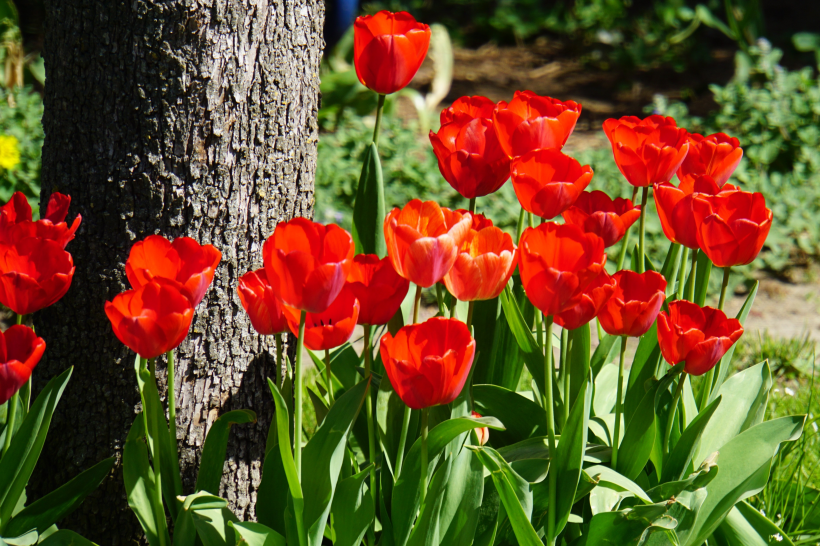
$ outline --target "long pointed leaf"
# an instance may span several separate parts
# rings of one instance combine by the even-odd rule
[[[564,528],[568,520],[572,508],[584,461],[584,452],[587,443],[588,425],[592,396],[592,384],[591,379],[587,378],[570,413],[567,423],[560,437],[555,456],[551,464],[550,472],[556,472],[557,478],[557,488],[561,493],[557,499],[555,532],[557,536]]]
[[[157,546],[170,543],[164,509],[161,505],[158,505],[154,473],[149,463],[147,446],[145,440],[145,430],[143,416],[137,415],[127,437],[123,451],[123,472],[128,504],[138,519],[150,545]]]
[[[215,494],[219,493],[219,488],[222,477],[230,429],[233,424],[247,424],[256,422],[256,413],[250,410],[235,410],[220,416],[212,425],[204,444],[196,485],[196,491],[207,491]]]
[[[386,245],[383,232],[383,226],[385,218],[385,204],[383,174],[378,149],[375,143],[371,143],[365,153],[362,172],[359,181],[353,214],[353,236],[357,253],[370,254],[376,254],[380,257],[386,256]]]

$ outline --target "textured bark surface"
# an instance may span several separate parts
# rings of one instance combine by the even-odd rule
[[[155,232],[171,238],[186,235],[219,248],[224,255],[206,299],[198,306],[190,334],[177,353],[178,432],[186,494],[192,490],[203,440],[210,424],[227,409],[256,409],[260,418],[256,426],[237,426],[232,433],[221,491],[230,501],[241,519],[251,519],[272,403],[264,378],[275,375],[270,340],[260,339],[252,330],[235,291],[239,275],[262,264],[261,243],[279,221],[295,216],[312,216],[323,5],[320,0],[46,0],[45,56],[48,78],[45,93],[43,168],[43,203],[54,190],[72,195],[70,217],[79,212],[84,218],[76,239],[68,247],[77,266],[72,288],[58,304],[34,317],[38,333],[47,341],[47,352],[37,370],[35,390],[56,373],[73,364],[75,372],[56,414],[30,493],[36,498],[97,462],[119,453],[139,405],[133,368],[134,355],[118,342],[103,311],[104,302],[128,287],[123,265],[133,242]],[[137,521],[127,508],[120,466],[64,525],[99,543],[115,545],[132,542],[140,533]],[[165,374],[164,363],[158,363],[158,375]]]

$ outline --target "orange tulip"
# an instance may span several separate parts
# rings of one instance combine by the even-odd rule
[[[444,282],[448,290],[458,299],[462,301],[484,300],[496,298],[507,284],[515,268],[517,260],[517,250],[509,234],[505,233],[496,227],[488,227],[478,231],[472,229],[462,244],[454,266],[444,278]]]
[[[32,210],[25,195],[21,192],[15,192],[9,202],[0,208],[0,242],[12,243],[25,237],[35,237],[57,241],[64,248],[74,237],[82,218],[78,213],[70,228],[65,221],[71,200],[70,196],[55,192],[50,197],[46,207],[45,213],[39,221],[33,221]]]
[[[239,280],[237,290],[241,304],[249,316],[253,327],[260,335],[273,335],[288,331],[288,326],[284,315],[282,303],[277,299],[268,281],[264,267],[254,271],[247,272]]]
[[[563,212],[563,217],[566,223],[579,225],[586,232],[595,233],[603,239],[606,247],[612,246],[622,239],[626,232],[640,216],[640,205],[633,205],[631,200],[623,198],[612,199],[604,192],[596,190],[591,192],[582,192],[573,205]]]
[[[392,387],[404,403],[412,409],[419,409],[451,403],[460,393],[464,387],[472,365],[475,353],[475,344],[466,325],[458,320],[435,317],[423,323],[405,326],[398,331],[394,338],[389,332],[383,336],[380,343],[380,354]]]
[[[712,196],[700,195],[695,198],[692,205],[695,222],[697,226],[697,241],[699,246],[717,267],[729,267],[751,263],[756,258],[763,246],[770,230],[773,216],[772,210],[766,207],[765,199],[762,194],[742,191],[728,191]]]
[[[546,315],[556,315],[578,304],[581,296],[603,270],[606,260],[603,240],[595,234],[585,232],[578,226],[569,224],[561,225],[548,221],[536,227],[526,229],[522,235],[519,248],[519,267],[522,284],[530,301]]]
[[[26,237],[12,243],[0,243],[0,302],[21,315],[33,313],[56,303],[69,289],[75,271],[72,256],[64,250],[61,242],[33,237]]]
[[[540,149],[525,154],[513,160],[511,177],[514,190],[522,207],[526,210],[542,218],[550,219],[562,213],[574,204],[593,177],[592,169],[588,166],[581,166],[579,162],[555,149]]]
[[[627,270],[622,270],[615,273],[612,277],[616,284],[615,289],[611,297],[599,313],[598,318],[603,329],[611,335],[639,337],[648,331],[657,317],[665,298],[665,291],[667,282],[661,274],[653,271],[647,271],[642,274]]]
[[[349,288],[345,287],[327,309],[319,313],[307,313],[305,323],[304,345],[314,351],[321,351],[334,348],[343,344],[350,338],[357,323],[360,307],[358,301]],[[301,311],[292,307],[285,307],[284,312],[290,329],[293,334],[298,336],[300,324]]]
[[[698,175],[706,175],[712,177],[720,188],[728,181],[742,159],[743,151],[739,144],[739,140],[722,133],[718,133],[704,137],[699,134],[689,134],[689,152],[677,172],[678,177],[682,183],[692,184]]]
[[[279,223],[274,232],[266,241],[263,247],[264,263],[269,282],[276,296],[286,305],[313,313],[320,313],[327,309],[336,298],[345,283],[346,271],[355,250],[351,234],[334,224],[324,225],[299,217],[289,221]]]
[[[392,13],[387,11],[381,11],[372,16],[367,15],[358,17],[354,23],[354,64],[359,81],[368,88],[380,94],[389,94],[397,92],[409,84],[423,62],[428,50],[431,34],[429,26],[418,22],[407,12]]]
[[[511,159],[534,150],[553,148],[561,149],[573,131],[582,109],[581,105],[572,101],[563,102],[552,98],[538,95],[530,91],[516,91],[512,100],[508,103],[503,101],[499,102],[494,114],[494,127],[503,150]]]
[[[5,404],[30,378],[33,370],[43,355],[45,348],[45,343],[43,339],[36,336],[33,330],[27,326],[21,325],[13,325],[0,334],[0,404]]]
[[[409,289],[409,282],[397,274],[388,257],[380,259],[377,255],[369,254],[354,256],[347,275],[347,286],[359,301],[360,308],[358,318],[358,324],[380,325],[387,324],[399,309]]]
[[[618,119],[609,119],[604,122],[603,128],[612,145],[615,161],[621,172],[630,184],[637,187],[646,187],[656,183],[669,182],[686,157],[689,149],[688,134],[685,129],[677,128],[674,118],[653,115],[642,120],[634,116],[629,116]]]
[[[598,315],[603,307],[609,300],[615,289],[615,282],[604,269],[586,289],[576,305],[554,316],[555,323],[568,330],[574,330],[588,323]]]
[[[469,213],[463,214],[441,207],[433,201],[423,202],[415,198],[402,209],[393,209],[386,218],[384,225],[385,237],[389,256],[394,268],[399,275],[422,287],[430,287],[439,281],[449,272],[456,260],[459,248],[468,234],[473,220]]]
[[[477,213],[471,213],[472,219],[471,229],[476,231],[480,231],[486,227],[490,227],[494,225],[491,219],[486,218],[483,214]],[[463,215],[469,212],[465,209],[458,209],[454,211]]]

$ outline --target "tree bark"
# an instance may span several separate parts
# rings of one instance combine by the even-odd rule
[[[133,370],[134,355],[117,340],[104,313],[103,304],[128,287],[123,266],[133,242],[155,233],[171,238],[189,236],[220,248],[223,258],[206,298],[198,307],[190,333],[177,352],[178,435],[185,493],[192,493],[202,444],[209,426],[222,412],[247,407],[259,413],[259,423],[234,427],[220,491],[241,519],[254,519],[254,504],[273,403],[264,378],[275,375],[272,341],[255,335],[236,295],[237,277],[262,265],[261,245],[278,222],[296,216],[312,216],[324,6],[319,0],[46,0],[45,58],[47,70],[41,203],[57,190],[72,196],[70,213],[84,216],[77,237],[68,247],[77,265],[72,287],[59,303],[35,316],[34,324],[48,347],[36,371],[35,391],[57,372],[74,365],[73,377],[59,405],[29,498],[41,496],[107,456],[118,456],[140,403]],[[120,467],[63,525],[99,543],[115,545],[131,542],[141,534],[136,518],[128,511]]]

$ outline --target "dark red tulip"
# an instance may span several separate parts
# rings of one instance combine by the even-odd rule
[[[320,313],[306,313],[304,343],[308,349],[315,351],[322,351],[340,346],[350,338],[357,323],[360,307],[358,301],[349,288],[345,287],[327,309]],[[290,330],[293,334],[298,336],[301,316],[300,310],[292,307],[285,307],[284,310]]]
[[[587,288],[581,296],[577,304],[554,316],[555,323],[568,330],[574,330],[588,323],[596,317],[615,291],[615,281],[603,270]]]
[[[105,304],[105,311],[112,325],[113,331],[119,340],[142,357],[147,359],[154,358],[176,348],[187,336],[192,320],[194,311],[193,306],[184,288],[177,282],[158,277],[136,289],[130,290],[117,295],[112,301]]]
[[[739,144],[739,140],[722,133],[717,133],[705,137],[699,134],[689,134],[689,152],[677,172],[678,177],[682,183],[693,183],[695,178],[700,175],[706,175],[712,177],[721,188],[729,179],[742,159],[743,151]]]
[[[54,240],[64,248],[73,239],[81,221],[81,215],[77,215],[69,228],[65,220],[71,200],[70,196],[55,192],[50,196],[45,213],[41,219],[36,222],[32,220],[32,210],[25,195],[20,192],[15,192],[9,202],[0,208],[0,242],[11,243],[26,237],[37,237],[43,239]]]
[[[540,96],[530,91],[516,91],[512,100],[508,103],[503,101],[499,102],[494,114],[494,127],[504,152],[512,159],[537,149],[562,148],[573,131],[582,109],[581,105],[573,101],[564,102],[550,97]]]
[[[451,108],[442,113],[442,120],[447,119],[436,134],[431,131],[429,135],[442,175],[453,188],[463,196],[470,199],[491,194],[498,190],[510,176],[510,161],[502,149],[493,128],[492,113],[495,104],[483,97],[462,97],[455,102]]]
[[[399,275],[420,286],[427,287],[433,286],[447,274],[455,262],[459,248],[470,230],[472,219],[469,213],[463,214],[441,207],[433,201],[423,202],[415,198],[402,209],[394,208],[383,223],[388,253],[394,268]]]
[[[555,149],[540,149],[525,154],[513,160],[511,177],[514,190],[522,207],[526,210],[542,218],[550,219],[562,213],[572,206],[592,180],[593,172],[589,166],[583,166],[576,160]]]
[[[633,205],[631,200],[623,198],[617,198],[613,200],[604,192],[597,190],[590,192],[582,192],[573,205],[563,212],[563,217],[566,223],[579,225],[586,232],[598,234],[603,240],[606,247],[612,246],[622,239],[626,232],[640,216],[640,205]]]
[[[682,163],[689,149],[688,134],[685,129],[678,128],[673,118],[653,115],[643,120],[634,116],[605,120],[603,128],[612,145],[615,161],[621,172],[630,184],[637,187],[644,187],[663,182],[669,182]]]
[[[381,357],[392,387],[405,404],[414,410],[450,403],[459,395],[465,384],[475,356],[475,344],[466,325],[458,320],[437,317],[420,324],[405,326],[398,331],[394,338],[389,332],[382,337],[380,345]]]
[[[692,205],[697,231],[697,243],[717,268],[729,267],[751,263],[756,258],[763,246],[770,230],[773,216],[772,211],[766,207],[765,199],[762,194],[742,191],[727,191],[714,196],[699,195],[694,200]]]
[[[6,403],[30,378],[33,370],[43,355],[46,346],[43,339],[36,336],[32,329],[23,325],[13,325],[0,334],[0,405]]]
[[[261,335],[273,335],[289,331],[283,309],[283,305],[276,297],[270,285],[264,268],[246,273],[239,280],[237,290],[242,306],[248,314],[254,329]]]
[[[277,297],[286,305],[313,313],[321,313],[335,300],[345,283],[346,271],[354,252],[353,240],[349,233],[335,224],[323,225],[298,216],[287,222],[279,223],[274,232],[266,241],[263,247],[265,269],[271,286]]]
[[[429,26],[418,22],[407,12],[392,13],[387,11],[381,11],[372,16],[367,15],[358,17],[354,23],[354,64],[359,81],[369,89],[384,95],[394,93],[408,85],[420,67],[426,56],[429,45],[431,34]]]
[[[347,276],[347,286],[358,300],[360,306],[358,318],[358,324],[380,325],[387,324],[399,309],[409,289],[409,281],[398,275],[395,271],[389,257],[381,258],[372,254],[354,255]]]
[[[665,299],[666,280],[661,274],[651,271],[640,274],[626,269],[615,273],[612,277],[615,281],[615,289],[610,299],[604,306],[598,315],[598,319],[603,329],[612,335],[639,337],[646,333],[654,322]]]
[[[556,315],[578,304],[580,297],[603,270],[606,260],[603,240],[595,234],[585,233],[579,226],[567,224],[561,225],[548,221],[536,227],[526,229],[522,235],[519,247],[519,269],[522,283],[530,301],[546,315]]]
[[[63,249],[62,245],[56,241],[31,237],[26,237],[13,243],[0,243],[0,302],[21,315],[30,314],[56,303],[69,289],[75,270],[71,255]]]
[[[132,246],[125,268],[127,277],[133,288],[138,288],[156,278],[163,278],[175,281],[183,286],[186,294],[195,306],[201,302],[213,279],[215,270],[221,259],[221,252],[211,245],[201,245],[192,238],[180,237],[171,242],[159,235],[150,235]]]
[[[743,328],[737,319],[728,319],[723,311],[710,307],[701,307],[694,303],[684,300],[669,303],[669,313],[661,312],[658,318],[658,339],[662,354],[671,366],[685,361],[685,372],[698,376],[710,371],[743,333]]]
[[[472,229],[462,244],[455,263],[444,279],[445,286],[458,300],[467,301],[485,300],[496,298],[507,284],[516,266],[517,260],[517,250],[510,235],[493,226],[477,231]]]

